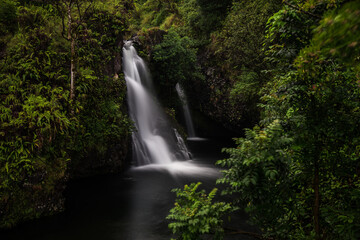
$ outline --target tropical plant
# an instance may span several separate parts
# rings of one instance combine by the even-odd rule
[[[186,240],[201,239],[204,234],[214,234],[213,239],[223,239],[223,234],[224,230],[222,226],[223,222],[222,217],[227,214],[233,209],[230,204],[222,202],[213,202],[217,189],[215,188],[207,195],[204,190],[197,191],[201,183],[199,181],[197,184],[193,183],[189,185],[184,185],[184,190],[180,189],[173,189],[172,191],[176,193],[177,198],[175,202],[175,206],[170,210],[170,214],[166,218],[172,221],[169,226],[173,233],[179,235],[180,239]]]
[[[111,5],[119,7],[116,13],[98,1],[94,1],[89,15],[81,1],[18,1],[0,1],[1,24],[7,24],[9,28],[2,28],[7,43],[1,46],[0,71],[0,227],[10,227],[22,221],[61,211],[64,203],[62,193],[69,174],[80,168],[86,172],[89,165],[95,168],[107,162],[98,159],[110,159],[112,149],[121,145],[120,158],[125,157],[130,126],[124,107],[125,85],[118,66],[114,66],[114,58],[119,57],[118,45],[126,28],[129,14],[124,8],[128,1],[111,1]],[[76,48],[72,49],[71,42],[62,37],[62,20],[65,20],[63,9],[55,4],[68,4],[73,3],[71,10],[75,17],[81,17],[81,21],[71,24],[71,29],[76,26],[76,37]],[[71,65],[76,66],[77,73],[76,96],[70,97],[70,76]],[[88,155],[94,156],[94,161],[89,160]],[[120,170],[111,166],[111,171]]]
[[[279,37],[284,43],[297,42],[293,56],[296,61],[285,63],[282,54],[272,55],[280,66],[270,84],[267,94],[263,96],[264,117],[262,129],[247,130],[246,138],[237,141],[238,148],[227,150],[231,158],[218,162],[224,166],[228,166],[230,170],[225,170],[225,177],[218,181],[228,184],[230,193],[240,193],[240,203],[246,205],[252,220],[263,228],[266,233],[281,239],[357,239],[359,235],[357,218],[360,212],[353,209],[358,209],[358,167],[356,163],[359,158],[359,122],[359,89],[357,81],[357,64],[358,51],[351,34],[340,37],[340,28],[334,26],[340,21],[348,30],[358,27],[354,16],[359,8],[358,3],[352,2],[327,13],[314,32],[315,34],[310,42],[307,35],[297,37],[292,41],[292,35],[285,34],[293,25],[275,24],[278,14],[290,14],[286,11],[277,13],[271,18],[274,33],[284,35]],[[302,13],[303,17],[314,18],[310,13]],[[300,6],[291,6],[295,12],[300,11]],[[266,179],[267,164],[271,165],[268,176]],[[272,182],[271,168],[277,171],[272,173],[276,180]],[[277,206],[273,210],[265,206]],[[347,21],[345,15],[353,18]],[[286,45],[279,47],[281,51]],[[338,54],[341,50],[345,54]],[[245,188],[251,184],[252,188]]]

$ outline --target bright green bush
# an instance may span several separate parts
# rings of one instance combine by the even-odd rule
[[[170,214],[166,217],[173,222],[168,225],[174,234],[179,235],[180,239],[186,240],[203,239],[202,236],[206,234],[214,234],[213,239],[223,239],[223,216],[229,213],[232,209],[230,204],[222,202],[212,202],[218,189],[214,189],[207,195],[204,190],[198,191],[198,187],[202,184],[199,181],[197,184],[193,183],[189,186],[185,184],[184,189],[173,189],[172,191],[176,193],[177,198],[175,202],[175,207],[170,210]]]

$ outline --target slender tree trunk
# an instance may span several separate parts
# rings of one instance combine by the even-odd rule
[[[71,41],[71,57],[70,76],[70,99],[73,99],[75,95],[75,90],[74,86],[75,78],[75,59],[74,61],[75,55],[75,40],[73,36],[72,35],[72,17],[71,13],[72,3],[70,0],[70,2],[68,5],[68,40]]]
[[[320,183],[319,178],[319,166],[318,159],[315,160],[314,173],[314,180],[313,184],[314,194],[314,208],[313,212],[314,218],[314,226],[316,237],[316,239],[321,239],[320,226],[320,194],[319,187]]]
[[[75,41],[73,37],[71,40],[71,72],[70,95],[70,99],[73,99],[75,95],[75,88],[74,84],[75,80],[75,60],[74,62],[75,54]]]

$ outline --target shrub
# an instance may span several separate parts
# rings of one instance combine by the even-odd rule
[[[171,190],[176,193],[177,198],[175,203],[175,207],[171,209],[167,219],[172,220],[169,226],[173,233],[180,235],[180,239],[187,240],[201,239],[202,235],[211,233],[215,235],[213,239],[222,239],[224,230],[222,226],[223,222],[222,217],[233,209],[230,204],[222,202],[213,202],[217,189],[213,189],[207,196],[204,190],[198,191],[197,190],[201,183],[199,181],[197,184],[193,183],[189,186],[185,184],[184,190],[178,189]]]

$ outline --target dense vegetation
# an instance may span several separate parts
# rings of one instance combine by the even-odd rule
[[[101,168],[120,169],[119,163],[112,163],[114,156],[111,151],[120,145],[119,157],[123,158],[127,149],[129,122],[124,107],[125,85],[119,72],[120,68],[114,62],[120,60],[119,54],[121,50],[118,46],[127,27],[129,4],[123,1],[24,1],[0,0],[0,42],[1,46],[0,71],[0,117],[1,121],[0,138],[0,226],[4,227],[15,225],[19,220],[29,219],[61,210],[63,206],[62,192],[64,188],[64,184],[70,173],[74,176],[80,174],[91,174],[91,169]]]
[[[122,36],[129,33],[134,34],[140,54],[149,61],[158,93],[167,108],[176,108],[179,103],[175,91],[175,83],[182,83],[193,109],[239,133],[246,127],[244,137],[236,139],[236,148],[225,149],[229,157],[217,163],[224,168],[223,177],[218,180],[224,194],[232,194],[233,203],[215,202],[215,189],[207,195],[204,191],[198,191],[199,183],[175,190],[178,198],[168,218],[171,222],[169,226],[180,239],[201,239],[202,235],[214,234],[214,239],[221,239],[224,233],[223,216],[239,208],[247,210],[251,222],[259,227],[264,237],[278,239],[360,239],[360,131],[360,5],[358,1],[336,0],[226,0],[222,1],[184,0],[53,1],[49,0],[25,1],[0,0],[0,80],[1,90],[0,120],[0,213],[2,226],[10,226],[21,220],[35,217],[61,209],[61,190],[67,177],[83,168],[106,167],[101,159],[111,159],[113,148],[125,155],[130,127],[124,106],[125,86],[119,67]]]
[[[233,130],[246,126],[257,125],[252,129],[247,129],[243,138],[236,139],[237,148],[225,149],[230,157],[217,163],[225,169],[218,183],[225,186],[224,194],[234,194],[233,205],[244,209],[250,214],[250,221],[260,227],[265,237],[273,237],[277,239],[359,239],[360,233],[359,130],[360,119],[359,56],[359,20],[360,6],[357,1],[307,0],[279,1],[212,1],[208,2],[192,0],[176,1],[165,1],[172,11],[151,11],[154,1],[145,2],[146,8],[138,8],[140,18],[146,15],[146,27],[168,32],[162,43],[154,45],[150,52],[155,74],[163,87],[161,91],[170,91],[177,82],[182,82],[195,108]],[[220,202],[212,204],[203,193],[196,194],[197,184],[177,191],[178,200],[169,217],[173,222],[168,226],[182,239],[199,239],[201,234],[215,233],[215,239],[221,239],[219,225],[213,225],[213,229],[208,229],[216,214],[220,223],[222,214],[215,208]],[[197,66],[194,66],[193,53],[197,53]],[[217,9],[216,14],[211,14],[208,9]]]

